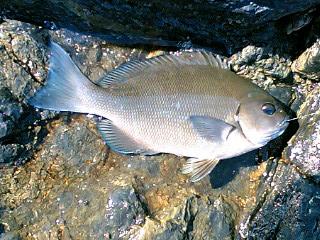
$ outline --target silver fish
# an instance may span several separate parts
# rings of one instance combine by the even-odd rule
[[[220,58],[208,52],[203,51],[185,52],[179,54],[167,55],[143,61],[132,61],[122,65],[109,73],[96,84],[87,79],[74,64],[68,54],[56,43],[52,43],[48,77],[46,85],[28,102],[35,107],[59,111],[67,111],[93,114],[105,118],[97,122],[97,126],[104,140],[113,150],[125,154],[136,154],[151,155],[161,153],[171,153],[176,155],[189,157],[182,170],[186,174],[191,174],[191,181],[195,182],[208,175],[221,159],[237,156],[262,146],[272,139],[282,134],[288,125],[288,116],[281,103],[247,79],[241,77],[230,71]]]

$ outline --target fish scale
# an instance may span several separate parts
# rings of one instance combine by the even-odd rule
[[[48,79],[46,85],[29,100],[30,104],[36,107],[60,111],[69,111],[93,114],[104,118],[97,121],[97,126],[103,138],[112,149],[122,154],[138,154],[151,155],[159,153],[170,153],[182,156],[190,157],[184,165],[182,172],[191,175],[191,181],[197,181],[207,175],[215,167],[219,160],[236,156],[265,145],[268,141],[281,134],[288,125],[287,121],[288,117],[281,103],[254,84],[230,71],[220,57],[204,51],[182,52],[175,55],[166,55],[140,62],[136,61],[127,63],[112,71],[95,84],[88,80],[75,65],[69,56],[59,45],[51,43],[52,54],[50,60]]]

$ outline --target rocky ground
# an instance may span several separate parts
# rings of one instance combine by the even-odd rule
[[[285,134],[260,150],[220,162],[210,175],[200,182],[192,183],[180,171],[184,158],[166,154],[148,157],[138,156],[122,156],[111,151],[103,142],[90,116],[35,110],[25,102],[44,84],[47,72],[49,39],[56,41],[68,51],[78,66],[92,81],[96,81],[108,71],[129,59],[141,59],[161,53],[161,49],[127,48],[109,44],[101,39],[63,29],[52,31],[16,21],[8,20],[0,24],[0,222],[0,239],[7,239],[209,239],[320,239],[320,87],[318,83],[320,76],[320,48],[318,40],[296,59],[286,55],[280,55],[267,48],[248,46],[228,59],[233,71],[249,78],[288,105],[299,117],[312,114],[299,120],[299,129],[297,122],[292,122]]]

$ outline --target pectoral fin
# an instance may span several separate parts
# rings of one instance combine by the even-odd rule
[[[195,182],[201,180],[201,179],[209,174],[217,164],[220,161],[215,159],[209,159],[211,160],[205,159],[189,158],[185,164],[183,166],[182,170],[181,170],[183,174],[191,174],[191,178],[190,179],[191,182]]]
[[[222,142],[226,141],[230,133],[235,127],[219,119],[203,116],[192,116],[191,115],[190,120],[192,123],[194,129],[199,133],[201,137],[217,142]]]

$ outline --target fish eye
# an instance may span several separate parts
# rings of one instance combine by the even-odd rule
[[[276,109],[274,105],[270,103],[266,103],[262,105],[262,108],[261,108],[264,113],[268,115],[273,115],[275,113]]]

